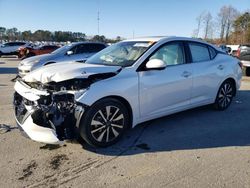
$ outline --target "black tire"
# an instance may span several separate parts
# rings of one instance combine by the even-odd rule
[[[0,50],[0,58],[2,56],[2,52]]]
[[[221,85],[218,91],[214,105],[215,109],[222,111],[223,110],[227,109],[230,105],[233,99],[234,94],[235,90],[235,87],[231,80],[225,80]]]
[[[111,145],[117,142],[122,136],[129,125],[130,119],[128,111],[124,104],[118,100],[111,98],[106,98],[96,102],[90,107],[85,113],[81,120],[80,127],[79,125],[80,136],[89,144],[96,147],[106,147]]]
[[[246,67],[246,76],[250,76],[250,67]]]

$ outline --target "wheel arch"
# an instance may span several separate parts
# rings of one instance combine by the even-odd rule
[[[57,63],[54,61],[50,61],[45,63],[42,65],[45,66],[47,65]]]

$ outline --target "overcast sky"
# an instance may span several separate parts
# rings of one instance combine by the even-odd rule
[[[250,0],[0,0],[0,26],[8,28],[15,27],[22,31],[27,30],[34,31],[40,29],[53,31],[58,30],[78,32],[82,32],[88,35],[94,35],[98,34],[97,13],[99,9],[100,15],[100,35],[104,35],[111,38],[118,36],[129,38],[133,37],[133,32],[135,37],[140,36],[167,35],[184,36],[188,37],[192,35],[193,31],[196,27],[196,18],[202,11],[210,11],[215,18],[219,10],[224,5],[231,5],[242,12],[250,8]]]

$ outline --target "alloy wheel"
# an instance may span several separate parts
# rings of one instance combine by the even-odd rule
[[[232,100],[233,96],[233,88],[231,84],[232,83],[226,82],[220,89],[218,97],[218,104],[220,107],[220,108],[224,109],[228,107],[230,104]]]
[[[124,115],[120,109],[118,107],[114,106],[106,106],[96,112],[91,121],[91,125],[90,128],[91,134],[96,141],[99,142],[105,142],[107,143],[112,141],[119,136],[122,131],[123,131],[124,125]]]

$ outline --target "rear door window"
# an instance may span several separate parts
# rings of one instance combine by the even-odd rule
[[[190,49],[193,62],[197,62],[210,61],[210,55],[207,45],[198,43],[189,43],[189,47]]]
[[[208,49],[209,47],[210,57],[212,59],[214,59],[217,54],[215,49],[209,46]]]

